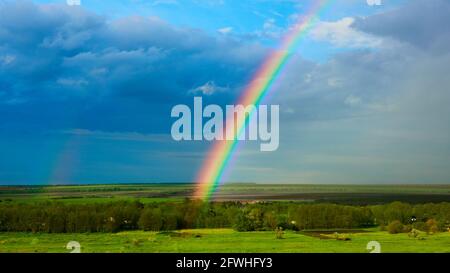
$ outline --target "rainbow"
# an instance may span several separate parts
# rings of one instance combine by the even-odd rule
[[[314,24],[317,20],[318,16],[333,0],[315,0],[309,10],[289,32],[282,41],[279,49],[272,52],[259,69],[243,93],[237,104],[246,106],[251,104],[258,105],[265,96],[273,83],[284,66],[289,57],[301,39]],[[236,148],[238,141],[236,137],[235,140],[224,140],[216,141],[208,153],[200,170],[197,177],[197,188],[196,197],[206,200],[210,199],[212,195],[216,190],[220,182],[224,172]],[[245,128],[250,117],[246,116],[243,120],[237,120],[237,133],[240,134]],[[226,128],[235,124],[233,119],[228,119],[226,123]]]

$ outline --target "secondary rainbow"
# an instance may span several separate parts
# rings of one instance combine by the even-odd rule
[[[298,43],[308,30],[314,25],[318,16],[329,4],[333,0],[317,0],[312,3],[309,11],[292,28],[282,41],[279,49],[272,52],[259,69],[243,93],[237,104],[246,106],[252,104],[256,106],[260,104],[261,101],[267,93],[273,83],[284,66],[288,58],[296,47]],[[208,201],[216,190],[221,180],[223,173],[227,166],[237,145],[238,140],[222,140],[215,142],[206,157],[197,177],[197,190],[195,196]],[[246,127],[249,117],[244,120],[237,120],[237,133],[240,134]],[[226,126],[234,126],[234,120],[227,120]]]

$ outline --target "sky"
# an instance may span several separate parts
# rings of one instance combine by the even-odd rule
[[[170,134],[173,119],[170,115],[172,107],[178,104],[192,105],[194,96],[202,96],[205,104],[233,105],[270,52],[277,49],[284,36],[316,0],[108,0],[81,0],[81,6],[70,6],[64,1],[0,0],[0,185],[31,184],[132,183],[194,182],[212,142],[203,141],[174,141]],[[280,105],[280,143],[277,151],[261,152],[257,142],[242,142],[225,172],[224,182],[299,183],[450,183],[450,35],[450,0],[381,0],[379,5],[369,5],[367,0],[333,0],[319,16],[318,20],[299,43],[262,103]]]

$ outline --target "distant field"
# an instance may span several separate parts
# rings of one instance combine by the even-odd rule
[[[114,253],[133,252],[165,253],[170,252],[218,253],[237,252],[259,253],[266,252],[323,253],[365,253],[369,252],[366,248],[368,241],[376,241],[380,243],[382,252],[421,253],[445,252],[450,254],[450,232],[431,235],[421,234],[422,240],[411,238],[406,234],[390,234],[372,229],[366,230],[362,233],[346,233],[350,241],[339,241],[332,239],[322,239],[290,231],[285,234],[284,239],[276,239],[274,232],[237,232],[230,229],[201,229],[199,230],[184,230],[177,232],[160,232],[162,233],[137,231],[112,234],[42,234],[20,233],[0,233],[0,252],[71,252],[65,248],[69,241],[78,241],[81,245],[81,251],[89,253],[96,252],[110,252]]]
[[[206,253],[235,252],[266,252],[331,253],[367,253],[366,244],[371,241],[378,241],[381,245],[382,252],[409,252],[413,253],[424,252],[450,252],[450,232],[442,232],[431,235],[421,232],[420,238],[409,238],[407,233],[389,234],[376,228],[366,229],[338,231],[340,235],[351,239],[347,241],[332,239],[324,239],[322,232],[328,234],[336,231],[330,230],[307,232],[286,231],[283,239],[275,239],[275,233],[270,231],[238,232],[231,229],[209,229],[183,230],[172,232],[155,232],[133,231],[114,233],[83,233],[79,234],[39,233],[22,233],[16,232],[0,233],[0,252],[69,252],[65,245],[70,241],[80,242],[83,252],[202,252]],[[271,204],[300,205],[302,204],[288,204],[283,202],[332,203],[358,205],[384,204],[399,201],[410,203],[427,203],[450,202],[450,185],[336,185],[262,184],[228,184],[221,187],[214,197],[212,201],[239,201],[248,205],[257,205],[253,201],[277,201]],[[33,206],[37,203],[46,202],[60,202],[68,204],[108,203],[137,200],[143,203],[170,202],[162,205],[169,206],[182,205],[185,198],[195,198],[195,184],[119,184],[115,185],[34,186],[0,186],[0,204],[23,203]]]
[[[314,185],[292,184],[236,184],[223,185],[215,195],[213,200],[218,201],[289,201],[312,202],[325,202],[349,204],[379,204],[397,201],[413,203],[440,202],[450,202],[450,185]],[[188,198],[194,198],[195,185],[191,184],[141,184],[137,185],[125,184],[115,185],[85,185],[63,186],[0,186],[0,202],[31,202],[52,200],[71,203],[107,202],[121,200],[138,200],[144,203],[153,202],[178,201]]]

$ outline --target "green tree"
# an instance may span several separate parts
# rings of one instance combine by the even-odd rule
[[[157,231],[161,230],[163,223],[161,210],[158,208],[145,208],[142,212],[138,222],[139,227],[144,230],[149,231]]]

